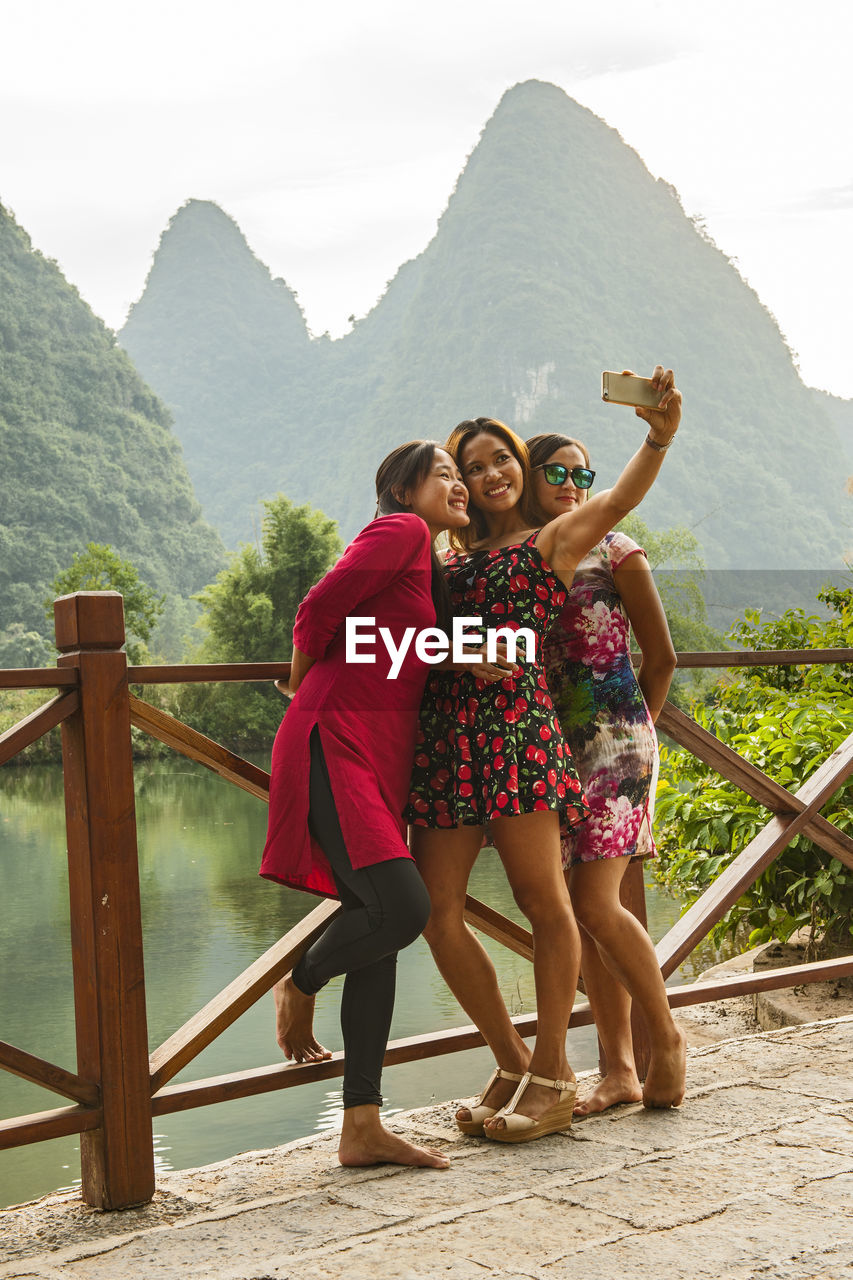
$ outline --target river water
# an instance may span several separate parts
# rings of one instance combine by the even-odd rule
[[[257,869],[266,829],[266,805],[192,763],[178,758],[136,764],[137,814],[150,1048],[157,1046],[317,904],[315,898],[258,879]],[[58,766],[6,767],[0,773],[0,863],[5,905],[0,922],[0,1039],[73,1070],[75,1051],[62,773]],[[340,1081],[335,1079],[155,1119],[156,1162],[160,1170],[198,1166],[244,1151],[280,1144],[340,1124]],[[480,1049],[387,1069],[382,1080],[388,1113],[477,1092],[491,1069],[489,1051]],[[397,1004],[391,1034],[393,1039],[464,1025],[469,1022],[440,978],[421,939],[400,955]],[[79,1139],[71,1136],[0,1153],[0,1205],[22,1202],[79,1182]],[[273,1032],[272,996],[264,997],[176,1078],[180,1081],[203,1078],[281,1061]],[[513,1014],[535,1009],[531,964],[484,938],[497,967],[504,996]],[[475,868],[470,891],[511,918],[520,919],[495,851],[484,849]],[[63,1099],[0,1070],[0,1118],[65,1106]],[[316,1027],[321,1043],[340,1049],[338,979],[318,997]],[[649,932],[658,940],[679,915],[678,904],[650,884],[648,888]],[[598,1053],[592,1027],[569,1032],[569,1056],[576,1071],[595,1067]],[[681,981],[695,976],[695,965],[687,965]]]

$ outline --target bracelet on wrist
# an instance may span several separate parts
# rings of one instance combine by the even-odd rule
[[[674,440],[674,436],[667,441],[663,443],[656,441],[652,437],[650,432],[645,439],[645,443],[650,447],[657,452],[663,452],[668,449]]]

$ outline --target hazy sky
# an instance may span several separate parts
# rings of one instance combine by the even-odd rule
[[[0,0],[0,199],[109,325],[117,328],[140,293],[159,237],[172,214],[190,197],[214,200],[236,219],[256,254],[296,290],[312,331],[346,332],[348,316],[368,311],[402,262],[424,249],[470,151],[506,87],[531,77],[552,81],[615,127],[652,170],[678,188],[688,214],[703,214],[709,231],[776,316],[809,384],[853,397],[850,308],[853,291],[853,97],[849,91],[852,0],[586,0],[419,0],[204,0]]]

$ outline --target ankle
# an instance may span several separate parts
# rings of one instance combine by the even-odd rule
[[[526,1070],[532,1075],[549,1080],[557,1080],[576,1081],[576,1076],[568,1062],[565,1058],[562,1063],[556,1065],[551,1061],[546,1061],[543,1065],[535,1064],[533,1058]]]
[[[344,1132],[349,1132],[361,1134],[372,1132],[382,1127],[380,1120],[380,1105],[368,1104],[363,1104],[344,1109],[342,1128]]]
[[[528,1070],[531,1059],[531,1051],[523,1041],[519,1039],[518,1043],[503,1044],[497,1047],[490,1046],[494,1054],[496,1066],[505,1071],[523,1075]]]
[[[683,1034],[673,1019],[670,1017],[663,1020],[659,1028],[655,1028],[649,1033],[653,1052],[656,1047],[671,1050],[680,1046]]]
[[[612,1061],[608,1057],[605,1070],[601,1073],[603,1078],[607,1078],[615,1081],[632,1080],[637,1079],[637,1073],[635,1064],[633,1060],[620,1060]]]

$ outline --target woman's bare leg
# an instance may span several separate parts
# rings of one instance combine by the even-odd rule
[[[594,940],[581,924],[582,959],[581,964],[585,991],[591,1006],[599,1039],[606,1059],[606,1072],[596,1088],[575,1105],[574,1114],[580,1116],[597,1113],[619,1103],[639,1101],[643,1091],[635,1067],[630,1019],[631,999],[626,989],[604,964]]]
[[[566,1035],[577,986],[581,951],[579,934],[562,871],[558,814],[553,811],[540,811],[494,821],[493,835],[517,904],[530,922],[534,949],[534,976],[537,1004],[537,1037],[528,1069],[534,1074],[551,1079],[574,1080],[566,1054]],[[558,1098],[553,1089],[531,1084],[517,1106],[517,1114],[537,1118],[554,1105]],[[504,1125],[502,1118],[487,1119],[485,1127],[498,1129]]]
[[[578,864],[573,868],[570,881],[572,898],[579,919],[595,941],[602,959],[640,1008],[647,1023],[651,1044],[651,1056],[643,1091],[643,1103],[649,1107],[679,1106],[684,1094],[686,1061],[686,1038],[673,1020],[655,949],[647,932],[637,919],[620,901],[619,887],[629,860],[616,858]]]
[[[430,895],[431,915],[424,933],[440,973],[466,1014],[481,1032],[495,1057],[497,1066],[519,1075],[527,1070],[530,1052],[513,1024],[500,991],[494,967],[485,949],[465,922],[463,912],[469,877],[482,843],[482,827],[461,826],[454,829],[432,829],[417,827],[411,829],[412,852]],[[484,1105],[497,1108],[509,1101],[517,1086],[511,1081],[498,1079],[484,1100]],[[471,1118],[469,1108],[462,1108],[457,1114],[458,1119],[468,1122]]]

